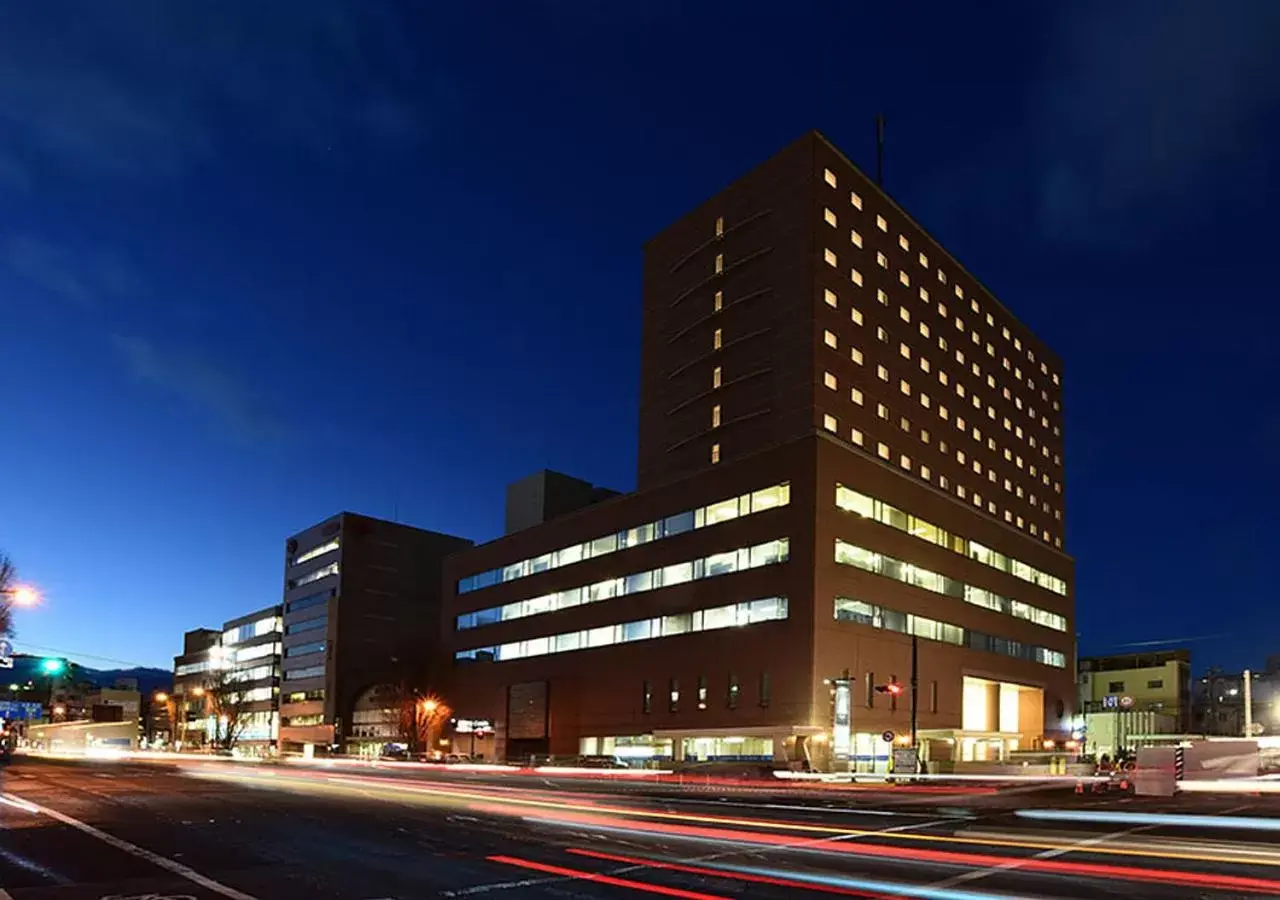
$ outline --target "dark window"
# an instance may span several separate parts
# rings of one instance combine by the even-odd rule
[[[875,687],[874,676],[873,672],[868,671],[865,676],[865,706],[869,709],[874,707]]]
[[[1147,683],[1147,689],[1163,689],[1163,679],[1157,679],[1155,680],[1149,680]]]
[[[678,712],[680,695],[679,684],[678,679],[672,678],[669,683],[669,710],[672,714]]]
[[[929,711],[935,714],[938,710],[938,683],[936,680],[930,682],[930,690]]]
[[[699,711],[707,709],[707,699],[708,689],[706,676],[699,676],[698,683],[698,690],[697,703]]]
[[[770,706],[771,692],[771,686],[769,673],[765,672],[760,675],[760,689],[759,704],[762,708]]]
[[[295,612],[299,609],[308,609],[319,606],[320,604],[329,602],[329,590],[321,590],[319,594],[308,594],[295,600],[289,600],[288,606],[284,608],[284,612]]]
[[[1112,693],[1119,693],[1125,691],[1125,683],[1122,681],[1113,681],[1109,683],[1108,691]]]
[[[321,616],[319,617],[289,624],[285,629],[285,634],[288,635],[328,626],[327,625],[327,616]]]
[[[737,674],[730,674],[728,686],[727,703],[729,709],[736,709],[738,705],[740,690],[740,686]]]
[[[652,712],[652,682],[647,680],[643,682],[642,709],[643,713],[648,714]]]
[[[293,657],[322,652],[325,648],[325,641],[306,643],[285,648],[284,653],[285,657]]]

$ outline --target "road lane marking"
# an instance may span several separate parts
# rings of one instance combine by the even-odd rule
[[[117,849],[144,860],[209,890],[233,900],[258,900],[258,898],[217,881],[173,860],[108,833],[59,811],[5,794],[1,796],[10,800],[20,800],[35,811],[78,830]]]

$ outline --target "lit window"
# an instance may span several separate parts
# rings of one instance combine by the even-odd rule
[[[956,485],[956,491],[957,495],[962,499],[967,497],[967,492],[966,488],[962,485]]]
[[[994,326],[994,322],[992,314],[989,311],[985,316],[985,321],[988,326]]]
[[[1015,349],[1020,350],[1022,349],[1022,344],[1020,338],[1014,337],[1014,343]]]
[[[828,266],[836,267],[838,260],[836,253],[829,249],[824,249],[824,260]]]
[[[717,218],[715,224],[715,233],[717,237],[723,236],[724,232],[724,220],[722,216]]]
[[[877,264],[883,268],[887,269],[888,263],[887,256],[883,252],[877,251]]]
[[[912,462],[910,457],[904,454],[900,456],[900,466],[905,470],[911,470],[912,466]]]
[[[713,384],[713,389],[721,387],[722,379],[722,367],[716,366],[713,370],[713,376],[712,380]]]
[[[958,315],[954,320],[955,326],[958,330],[962,332],[966,329],[963,321]]]
[[[910,286],[910,279],[908,275],[905,271],[901,270],[899,272],[899,282],[905,286]]]
[[[963,299],[964,295],[964,292],[962,288],[959,284],[955,284],[954,289],[955,297]]]
[[[939,486],[943,489],[947,489],[949,486],[949,478],[945,475],[940,475],[938,481]]]
[[[961,416],[957,416],[955,420],[955,425],[957,430],[963,432],[967,431],[967,424],[965,419]]]
[[[956,459],[959,464],[964,465],[968,459],[963,451],[964,450],[956,450]]]
[[[720,443],[713,443],[711,449],[710,460],[712,464],[717,464],[720,460]]]
[[[1023,517],[1019,516],[1015,518],[1017,527],[1022,528],[1024,527],[1024,521]]]
[[[863,352],[859,349],[855,347],[851,349],[851,357],[852,361],[859,365],[862,365],[864,361]]]
[[[1021,426],[1015,426],[1015,433],[1018,438],[1022,438],[1024,434],[1023,430]]]
[[[972,468],[975,473],[981,474],[983,470],[980,461],[976,459],[972,461]]]
[[[1013,514],[1010,510],[1006,509],[1004,512],[1004,517],[1006,522],[1012,522],[1013,518]]]
[[[1059,375],[1055,372],[1052,376],[1053,385],[1058,386],[1060,383]],[[1055,403],[1055,410],[1056,408],[1056,400]]]
[[[838,429],[838,423],[836,418],[829,414],[824,414],[823,419],[823,424],[825,429],[832,432],[836,432]]]
[[[1002,337],[1007,340],[1010,338],[1010,329],[1006,326],[1002,328]]]
[[[883,443],[878,443],[877,452],[880,457],[887,460],[891,457],[891,452],[889,447]]]
[[[925,465],[922,465],[919,473],[922,478],[926,480],[930,480],[931,476],[931,472],[929,467]]]
[[[888,305],[888,296],[886,292],[882,289],[877,288],[877,300],[883,305]]]
[[[835,375],[829,372],[824,372],[823,378],[824,386],[829,389],[836,390],[838,386],[837,383],[837,379]]]
[[[862,313],[856,308],[851,308],[851,320],[858,325],[864,325],[864,318]]]
[[[851,441],[860,447],[864,444],[864,436],[862,432],[856,428],[851,430]]]
[[[993,357],[995,356],[994,346],[988,342],[985,346],[988,356]]]
[[[858,231],[854,230],[851,233],[851,243],[858,248],[863,248],[863,241],[862,237]]]
[[[926,394],[922,393],[917,396],[922,407],[929,408],[931,405],[931,398]]]
[[[883,216],[877,215],[876,220],[877,228],[883,232],[887,233],[888,230],[887,223]]]
[[[899,312],[900,317],[903,321],[910,322],[911,320],[910,314],[906,307],[900,307]]]
[[[972,500],[974,506],[978,507],[982,507],[982,498],[980,494],[975,492],[973,495]]]
[[[904,358],[910,359],[911,355],[911,351],[909,346],[904,343],[900,343],[900,355]]]
[[[881,326],[877,326],[877,338],[883,342],[887,342],[888,334],[886,330]]]
[[[1004,448],[1003,455],[1006,461],[1010,461],[1012,458],[1012,454],[1010,448]]]
[[[978,377],[981,377],[981,369],[977,362],[971,364],[971,370],[973,374]]]
[[[716,291],[714,295],[714,305],[713,307],[714,311],[721,311],[723,307],[723,291]]]
[[[978,313],[980,312],[980,308],[978,303],[976,299],[971,299],[971,308],[973,312]]]
[[[1010,370],[1011,366],[1009,359],[1006,357],[1002,357],[1002,367],[1006,370]]]
[[[948,315],[947,308],[943,302],[939,302],[937,307],[938,313],[941,317],[945,319]]]
[[[930,433],[927,429],[922,429],[919,436],[922,442],[928,444],[931,438]]]
[[[905,417],[900,417],[899,422],[899,426],[901,430],[909,434],[912,432],[912,423]]]
[[[923,287],[919,287],[919,298],[926,303],[930,301],[930,296],[928,290]]]
[[[714,349],[721,349],[722,345],[722,330],[717,328],[713,334],[713,345]]]
[[[824,343],[829,347],[834,349],[838,347],[838,342],[835,334],[829,330],[824,330]]]
[[[838,304],[838,299],[836,294],[829,289],[824,289],[824,300],[827,305],[833,308],[836,308]]]
[[[862,391],[856,387],[851,389],[851,401],[860,406],[864,404],[864,395]]]
[[[940,406],[938,410],[940,417],[944,420],[948,420],[950,415],[948,408],[944,406]]]
[[[837,218],[835,213],[827,207],[824,211],[824,219],[827,224],[833,227],[837,227]]]
[[[724,268],[724,258],[723,254],[717,254],[715,258],[715,266],[714,271],[718,274],[723,272]]]
[[[857,209],[862,210],[863,204],[860,195],[855,192],[851,192],[850,197],[851,205]]]
[[[982,439],[982,435],[980,429],[975,425],[972,430],[972,435],[975,441],[981,443]]]
[[[928,258],[922,251],[918,256],[918,260],[920,265],[925,268],[928,268],[929,264]]]
[[[863,275],[856,269],[851,269],[851,281],[860,287],[863,286]]]
[[[823,176],[826,183],[833,188],[837,186],[837,182],[835,174],[829,169],[824,169],[824,174]]]
[[[898,243],[903,250],[909,250],[910,245],[908,240],[905,235],[900,234]]]
[[[889,379],[889,374],[887,368],[880,364],[877,368],[877,376],[883,381],[887,382]]]
[[[909,383],[904,380],[900,380],[900,392],[905,395],[910,396],[911,392],[911,387]]]
[[[718,404],[713,406],[711,420],[711,427],[716,428],[720,426],[721,422],[721,406]]]
[[[920,322],[919,327],[919,331],[922,336],[926,338],[930,338],[930,330],[928,325],[924,322]]]
[[[949,375],[944,371],[939,371],[938,376],[940,383],[945,386],[949,384]]]
[[[877,403],[877,414],[879,418],[887,420],[889,416],[889,411],[887,406],[882,403]]]

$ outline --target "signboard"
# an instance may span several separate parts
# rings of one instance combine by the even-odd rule
[[[12,721],[24,721],[37,720],[43,718],[44,712],[42,704],[38,702],[34,702],[7,700],[0,700],[0,719]]]
[[[840,679],[835,682],[833,745],[833,751],[837,759],[848,759],[851,749],[852,742],[851,727],[851,692],[849,679]]]
[[[455,732],[462,734],[468,733],[485,734],[493,731],[493,726],[491,720],[479,719],[457,719],[455,726]]]
[[[7,669],[12,669],[14,665],[12,657],[13,650],[11,642],[6,639],[0,639],[0,668]]]
[[[917,750],[911,747],[903,748],[898,747],[893,750],[892,763],[892,771],[897,774],[919,774]]]
[[[896,737],[895,733],[891,730],[887,730],[881,734],[882,740],[887,743],[893,743]]]

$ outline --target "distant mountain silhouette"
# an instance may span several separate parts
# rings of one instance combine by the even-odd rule
[[[156,668],[142,667],[119,669],[100,670],[84,667],[77,667],[77,675],[101,687],[110,688],[118,679],[137,679],[140,693],[147,694],[162,689],[171,689],[173,676],[171,671]]]

